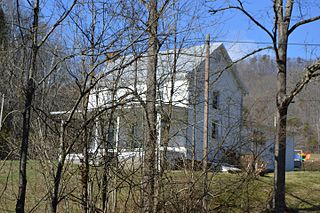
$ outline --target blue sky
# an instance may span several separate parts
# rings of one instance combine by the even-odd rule
[[[203,27],[194,33],[193,37],[198,39],[204,43],[205,34],[210,33],[212,38],[217,41],[232,41],[225,43],[233,59],[239,58],[254,49],[268,45],[269,44],[255,44],[255,42],[271,42],[270,38],[262,30],[258,28],[241,13],[235,10],[229,11],[216,15],[211,15],[208,11],[211,7],[228,2],[238,2],[234,0],[225,1],[221,0],[180,0],[182,8],[186,10],[185,22],[189,22],[194,11],[199,18],[199,24]],[[289,45],[288,52],[288,57],[299,57],[307,59],[314,59],[320,56],[320,20],[297,29],[291,36],[289,42],[293,44],[302,44],[300,45]],[[272,0],[244,0],[244,6],[262,23],[270,30],[272,29],[273,15],[272,4]],[[295,7],[293,14],[294,18],[293,23],[302,18],[297,16],[301,13],[307,18],[320,14],[320,0],[302,0],[303,4],[301,8]],[[47,17],[51,22],[57,18],[53,14],[60,14],[54,9],[54,5],[59,7],[60,1],[50,1],[44,1],[43,8],[43,15],[51,14]],[[72,1],[60,0],[66,4]],[[316,45],[302,45],[306,43],[309,44],[318,44]],[[270,51],[265,54],[273,54]],[[191,11],[189,15],[187,10]]]
[[[229,11],[217,16],[210,16],[207,20],[213,19],[218,17],[223,23],[218,27],[221,28],[221,32],[217,39],[218,40],[236,41],[225,45],[229,47],[233,50],[240,53],[234,53],[233,58],[236,58],[255,48],[265,46],[267,44],[254,44],[254,42],[271,42],[270,38],[265,33],[246,18],[241,12],[235,10]],[[292,45],[289,45],[288,50],[288,57],[299,57],[309,59],[320,58],[320,21],[318,21],[313,23],[305,25],[298,29],[290,36],[289,41]],[[272,4],[271,0],[257,0],[255,1],[246,1],[245,7],[262,23],[270,30],[272,30],[273,15]],[[320,14],[320,2],[314,1],[304,0],[305,5],[299,9],[297,6],[294,10],[293,13],[294,20],[292,22],[293,25],[297,20],[301,20],[301,17],[298,17],[301,12],[306,18],[315,16]],[[208,7],[213,6],[213,3],[207,3]],[[237,41],[241,42],[248,41],[251,43],[237,43]],[[304,44],[318,44],[316,45],[302,45]],[[207,32],[211,32],[210,28]],[[302,44],[300,45],[293,45],[295,44]]]

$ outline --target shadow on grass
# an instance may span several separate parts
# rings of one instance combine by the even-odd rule
[[[289,212],[295,213],[304,212],[320,212],[320,205],[316,206],[315,206],[304,208],[290,208],[286,211]]]
[[[298,200],[302,203],[306,204],[310,207],[294,208],[288,208],[287,207],[286,212],[292,213],[307,212],[320,212],[320,205],[312,203],[311,202],[296,195],[292,193],[288,192],[286,192],[286,195],[288,195]],[[267,184],[272,187],[273,185],[270,183],[266,181],[264,181],[260,179],[259,181]],[[269,210],[268,210],[265,212],[274,212]],[[267,175],[263,177],[272,177]]]
[[[320,205],[315,205],[306,200],[300,198],[290,193],[286,193],[293,197],[297,199],[306,204],[310,205],[312,207],[300,208],[288,208],[288,212],[294,212],[292,213],[299,212],[320,212]]]

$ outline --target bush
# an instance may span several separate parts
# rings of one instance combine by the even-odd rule
[[[318,160],[314,160],[310,161],[307,161],[303,162],[301,170],[308,171],[320,171],[320,161]]]

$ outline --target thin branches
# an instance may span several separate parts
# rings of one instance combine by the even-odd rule
[[[227,7],[216,9],[210,9],[209,12],[213,14],[227,10],[234,9],[240,11],[246,16],[254,23],[260,28],[267,33],[272,40],[274,39],[274,35],[262,24],[251,14],[244,8],[242,4],[239,5],[241,6],[236,6],[230,5]]]
[[[296,95],[309,83],[312,78],[319,76],[319,73],[316,72],[320,71],[320,62],[318,59],[318,61],[311,65],[310,65],[304,69],[304,73],[305,73],[304,77],[297,83],[294,89],[287,95],[285,100],[283,101],[286,103],[291,102]]]
[[[223,73],[223,72],[229,69],[235,65],[236,64],[246,59],[251,56],[255,55],[257,53],[265,50],[272,49],[272,46],[267,46],[269,47],[260,48],[253,51],[238,59],[230,63],[222,69],[217,71],[217,72],[214,73],[217,74],[217,75],[213,81],[209,83],[212,84],[213,84],[217,82],[221,77]]]
[[[315,21],[316,21],[320,20],[320,16],[316,16],[314,17],[300,21],[296,23],[289,29],[288,34],[290,35],[293,31],[294,33],[294,30],[303,25],[314,22]]]
[[[42,39],[37,46],[39,48],[44,44],[49,37],[55,30],[68,16],[76,4],[78,0],[74,0],[72,4],[67,11],[62,14],[61,16],[51,28],[47,33]]]

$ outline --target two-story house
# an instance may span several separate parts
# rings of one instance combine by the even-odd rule
[[[169,154],[174,158],[184,158],[191,159],[193,155],[198,162],[203,158],[204,98],[205,45],[176,50],[160,51],[158,55],[157,78],[157,97],[158,143],[157,148],[158,152],[164,149],[163,145],[163,129],[168,121],[166,116],[172,104],[172,114],[170,118],[170,126],[169,141],[167,149]],[[103,137],[113,142],[109,147],[121,157],[136,156],[143,156],[144,138],[146,130],[145,102],[147,65],[148,56],[143,56],[135,60],[133,56],[124,56],[105,66],[108,73],[108,66],[112,67],[115,71],[90,94],[89,110],[105,110],[107,116],[103,119],[97,119],[96,131],[92,146],[92,151],[100,151]],[[209,123],[209,156],[209,160],[221,159],[227,152],[241,150],[242,102],[245,90],[239,78],[230,58],[224,45],[220,43],[213,43],[210,48],[210,60],[209,111],[208,115]],[[113,67],[119,62],[119,70]],[[120,66],[126,62],[129,66]]]

